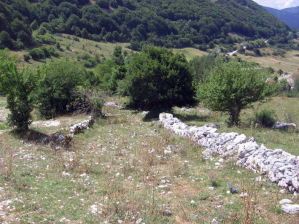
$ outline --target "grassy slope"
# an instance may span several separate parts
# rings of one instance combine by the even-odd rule
[[[234,165],[230,162],[224,163],[220,169],[215,168],[215,161],[205,161],[201,159],[202,148],[165,130],[154,122],[141,122],[143,115],[128,111],[106,106],[105,111],[109,116],[95,125],[92,129],[83,134],[76,136],[72,148],[65,150],[55,151],[48,147],[32,144],[23,144],[7,133],[0,135],[1,149],[0,147],[1,169],[0,184],[1,190],[0,201],[13,200],[10,208],[2,207],[6,214],[0,217],[0,222],[16,222],[17,218],[24,223],[57,223],[64,220],[68,220],[72,223],[101,223],[105,221],[116,224],[120,219],[124,223],[134,223],[140,218],[146,223],[210,223],[214,217],[221,223],[243,223],[247,214],[253,223],[295,223],[299,216],[282,213],[277,201],[287,197],[298,203],[298,199],[278,193],[279,189],[274,185],[267,182],[257,182],[251,181],[256,175]],[[226,183],[230,181],[250,196],[244,199],[240,198],[239,194],[226,194],[228,188]],[[180,152],[165,156],[164,150],[170,145],[174,145]],[[97,206],[97,211],[92,215],[91,205]],[[168,209],[174,215],[168,216],[163,213]],[[213,186],[215,190],[208,190]]]
[[[122,46],[124,51],[132,51],[127,48],[128,43],[110,43],[98,42],[81,38],[78,39],[81,41],[74,41],[72,35],[62,34],[64,35],[54,35],[55,39],[59,42],[63,51],[58,51],[53,44],[52,46],[60,53],[61,57],[72,59],[76,59],[76,55],[84,53],[89,53],[93,58],[97,53],[100,58],[111,58],[115,45]],[[31,60],[27,63],[23,63],[31,68],[36,68],[37,66],[57,58],[53,57],[48,59],[39,61]],[[17,54],[19,59],[23,59],[23,55],[28,53],[29,50],[22,50],[24,51],[11,52],[11,54]],[[68,45],[70,50],[66,49]]]
[[[108,107],[104,110],[109,116],[95,125],[92,129],[83,134],[76,136],[72,147],[68,150],[53,151],[50,147],[32,144],[24,144],[7,132],[0,134],[0,201],[13,200],[10,208],[4,206],[0,212],[6,212],[0,218],[0,222],[16,222],[18,217],[24,223],[33,222],[57,223],[66,219],[74,223],[100,223],[106,220],[112,224],[122,219],[126,223],[133,223],[141,217],[145,223],[210,223],[213,218],[217,217],[218,221],[224,223],[243,223],[247,213],[251,215],[253,223],[295,223],[299,215],[288,215],[282,212],[278,203],[279,199],[288,198],[299,204],[298,198],[280,194],[277,186],[266,182],[254,182],[250,180],[257,175],[237,167],[230,162],[224,163],[222,168],[215,170],[215,161],[203,161],[200,156],[203,149],[186,140],[170,133],[153,122],[143,122],[140,114]],[[298,147],[299,142],[298,134],[266,129],[236,128],[226,128],[223,123],[227,117],[220,113],[213,113],[199,107],[186,112],[176,109],[175,114],[190,125],[201,125],[212,122],[221,124],[221,131],[236,131],[256,138],[259,143],[263,143],[270,148],[280,148],[299,156]],[[280,121],[290,121],[299,124],[299,116],[298,99],[275,97],[273,100],[255,108],[271,108],[275,110]],[[65,37],[60,37],[64,49],[69,43],[74,52],[66,50],[61,54],[70,58],[74,58],[77,52],[83,52],[83,43],[85,50],[102,54],[107,58],[111,56],[114,45],[82,40],[74,43]],[[60,117],[61,125],[57,127],[48,127],[32,126],[37,131],[50,134],[85,118],[84,117]],[[274,68],[289,71],[286,63],[296,64],[295,58],[282,60],[281,64],[277,65],[275,60],[268,58],[249,58],[249,60],[256,60]],[[228,189],[226,185],[230,180],[241,189],[249,193],[249,197],[244,200],[239,197],[240,193],[231,195],[225,194]],[[185,54],[188,59],[204,53],[193,49],[174,50]],[[164,151],[168,145],[175,145],[181,152],[165,156]],[[248,109],[241,115],[243,121],[253,116],[254,110]],[[5,98],[0,98],[0,111],[4,112]],[[91,205],[98,205],[97,214],[92,214]],[[166,188],[157,188],[165,182],[173,185]],[[174,215],[168,217],[163,213],[169,209]],[[7,128],[1,119],[0,127]],[[37,63],[32,61],[30,66],[36,67]],[[208,190],[213,185],[215,190]]]

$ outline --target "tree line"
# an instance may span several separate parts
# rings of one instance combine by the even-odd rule
[[[271,44],[289,44],[291,39],[289,35],[290,28],[261,7],[250,0],[219,0],[214,3],[209,0],[190,0],[186,1],[176,0],[166,0],[162,1],[154,0],[97,0],[95,4],[90,4],[90,0],[39,0],[5,0],[0,3],[0,48],[20,49],[31,46],[53,41],[50,35],[54,33],[66,33],[97,41],[118,42],[130,42],[130,47],[135,50],[141,50],[142,45],[150,44],[161,46],[178,48],[185,47],[193,47],[201,49],[213,48],[213,44],[231,44],[239,40],[231,37],[228,33],[236,33],[246,37],[246,39],[251,40],[262,38],[267,38]]]
[[[158,109],[169,110],[175,106],[192,106],[202,101],[211,110],[227,112],[230,116],[229,124],[238,125],[240,112],[253,102],[261,100],[274,93],[278,84],[266,81],[273,71],[269,69],[256,69],[256,64],[244,61],[238,58],[222,57],[218,55],[209,55],[195,58],[188,62],[185,56],[164,48],[148,45],[143,47],[142,53],[129,53],[123,52],[120,46],[115,47],[112,58],[106,60],[92,71],[87,69],[75,61],[61,58],[39,67],[35,70],[31,70],[25,67],[19,68],[17,58],[8,55],[8,50],[0,50],[0,94],[4,94],[7,98],[7,108],[11,111],[7,122],[19,131],[26,131],[29,127],[31,119],[31,113],[35,108],[41,117],[48,119],[70,112],[91,113],[95,116],[102,115],[103,95],[115,95],[126,96],[128,100],[126,106],[137,110],[154,110]]]

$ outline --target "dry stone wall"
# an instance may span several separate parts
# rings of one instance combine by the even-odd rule
[[[237,165],[254,171],[263,175],[267,175],[270,181],[277,183],[281,187],[288,189],[292,193],[297,194],[299,191],[299,156],[297,157],[280,149],[273,150],[266,148],[263,144],[259,145],[254,138],[247,139],[247,137],[243,134],[239,134],[234,132],[228,133],[218,133],[218,126],[214,124],[208,124],[201,127],[189,126],[171,115],[173,114],[163,113],[159,115],[159,122],[167,129],[183,137],[189,138],[198,144],[206,148],[203,154],[206,158],[216,155],[220,155],[223,159],[230,159],[235,158]]]

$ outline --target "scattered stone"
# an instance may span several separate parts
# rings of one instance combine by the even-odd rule
[[[105,101],[104,106],[109,106],[121,108],[122,106],[118,103],[111,101],[113,102],[106,102]]]
[[[170,150],[164,150],[164,154],[167,155],[171,155],[172,153],[172,151]]]
[[[209,187],[209,190],[214,190],[214,187]]]
[[[50,141],[49,137],[45,137],[42,139],[42,143],[45,144],[49,144],[50,142]]]
[[[292,123],[286,123],[280,122],[276,122],[273,126],[274,129],[285,129],[292,128],[296,128],[296,124]]]
[[[90,211],[93,215],[97,214],[98,210],[98,206],[97,205],[93,205],[90,207]]]
[[[283,205],[282,206],[282,210],[286,212],[286,213],[293,214],[299,213],[299,205],[297,204],[285,204]]]
[[[218,222],[216,218],[214,218],[211,223],[212,224],[218,224]]]
[[[248,194],[245,192],[246,193],[242,192],[239,196],[239,197],[244,198],[244,197],[248,197]]]
[[[285,189],[281,189],[280,192],[282,194],[286,194],[286,190]]]
[[[228,189],[229,187],[229,192],[233,194],[238,193],[239,193],[239,189],[236,185],[235,187],[231,181],[227,183]]]
[[[211,128],[215,128],[219,129],[220,127],[220,125],[212,123],[211,124],[207,124],[204,126]]]
[[[136,222],[136,224],[141,224],[143,220],[144,219],[139,218]]]
[[[169,210],[165,210],[167,211],[164,211],[164,215],[169,216],[173,215],[171,214],[173,213]]]
[[[287,199],[283,199],[278,203],[281,205],[288,204],[292,204],[293,202],[291,200]]]

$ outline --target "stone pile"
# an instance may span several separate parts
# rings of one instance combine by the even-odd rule
[[[89,116],[88,119],[81,122],[72,126],[68,129],[69,133],[70,134],[66,135],[66,142],[68,143],[73,139],[74,135],[78,134],[84,131],[84,130],[88,130],[93,124],[94,122],[94,118],[91,116]]]
[[[232,132],[230,133],[218,133],[218,126],[214,124],[209,124],[201,127],[189,126],[182,122],[171,114],[163,113],[159,117],[159,122],[167,129],[183,137],[189,138],[198,144],[206,148],[203,154],[206,158],[208,158],[214,155],[220,155],[222,158],[227,159],[235,158],[237,160],[236,164],[238,165],[254,171],[263,175],[267,175],[270,181],[277,183],[281,187],[288,189],[291,192],[297,194],[299,191],[299,156],[297,157],[280,149],[273,150],[267,148],[262,144],[260,147],[254,138],[247,139],[246,135]]]

